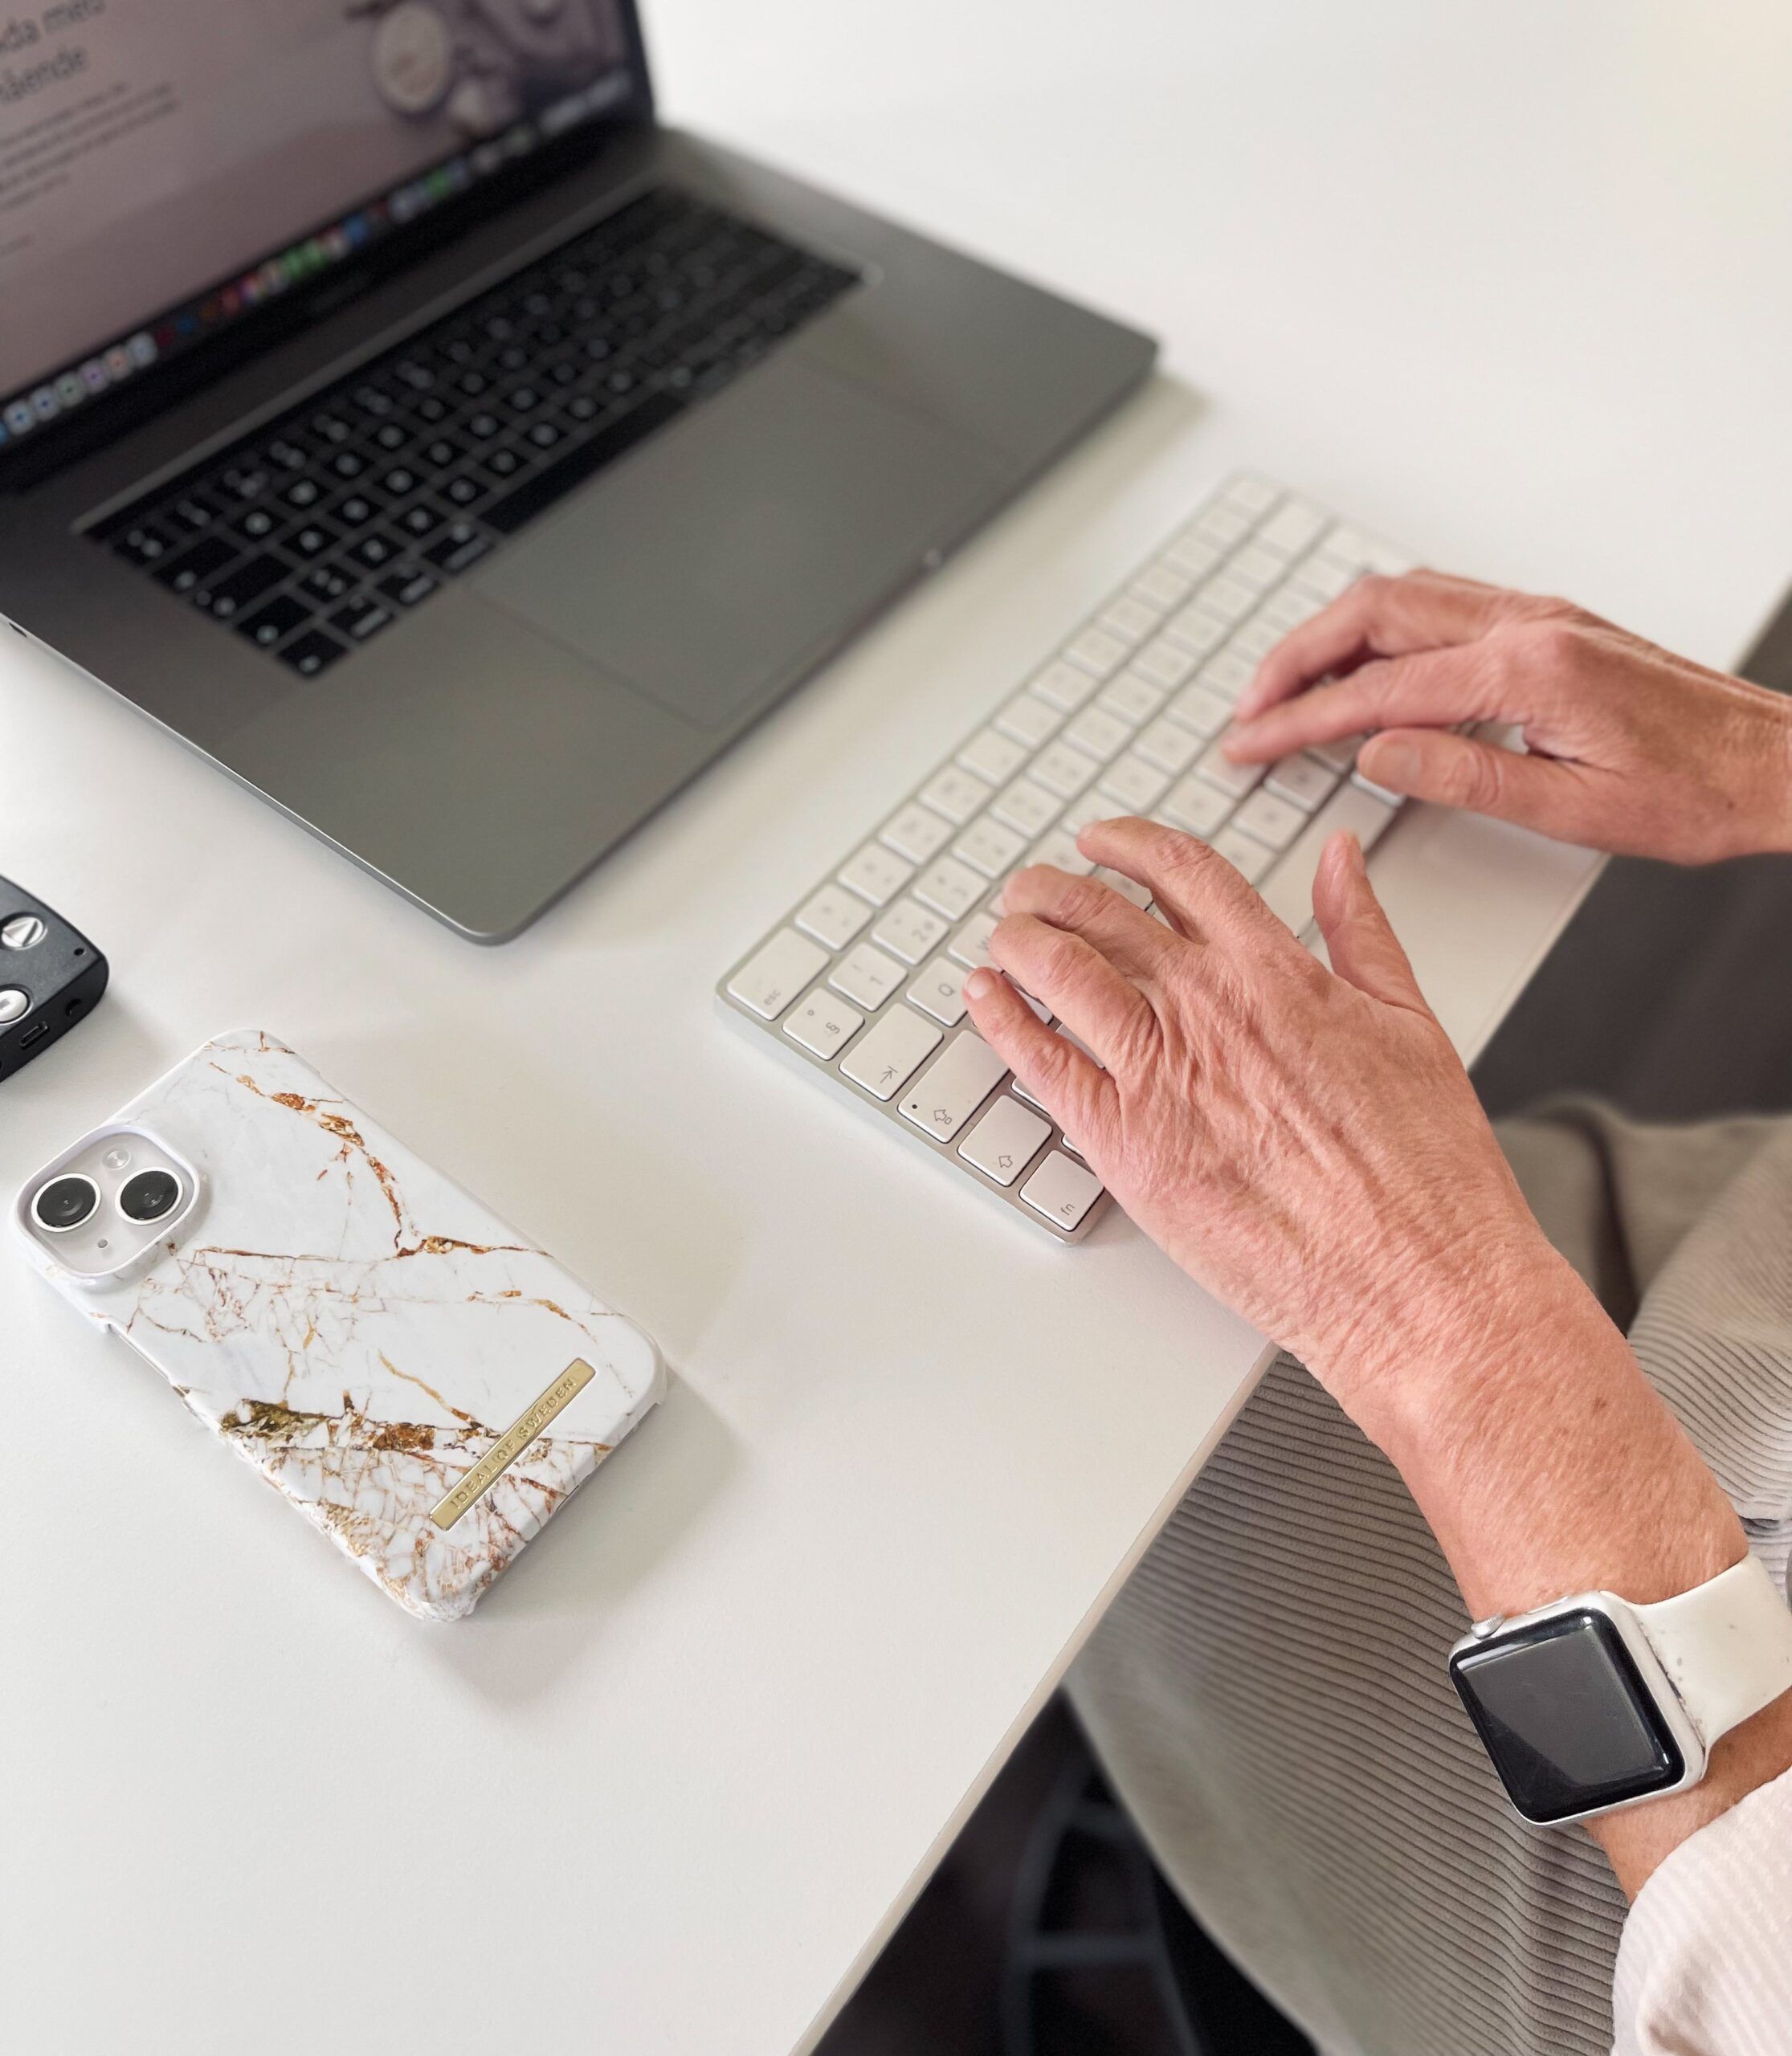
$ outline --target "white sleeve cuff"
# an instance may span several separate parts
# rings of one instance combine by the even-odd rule
[[[1616,2056],[1783,2056],[1792,2046],[1792,1772],[1788,1770],[1693,1834],[1663,1862],[1639,1892],[1623,1928],[1616,1965],[1614,2001]]]

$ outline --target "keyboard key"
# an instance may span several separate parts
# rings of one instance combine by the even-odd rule
[[[1067,659],[1099,681],[1109,678],[1127,659],[1128,644],[1096,626],[1087,628],[1065,647]]]
[[[1139,735],[1136,746],[1137,756],[1159,770],[1174,777],[1186,770],[1202,749],[1202,736],[1176,720],[1165,718],[1155,722]]]
[[[1225,500],[1253,517],[1260,516],[1282,498],[1280,490],[1272,483],[1250,474],[1240,474],[1228,481],[1222,496]]]
[[[957,859],[949,857],[939,859],[915,882],[915,895],[923,904],[953,920],[959,920],[974,907],[986,889],[986,880]]]
[[[1252,542],[1235,553],[1227,564],[1227,576],[1264,594],[1278,585],[1284,575],[1286,565],[1281,558]]]
[[[1129,591],[1161,613],[1185,603],[1194,587],[1190,577],[1177,572],[1162,563],[1152,566],[1134,580]]]
[[[1308,746],[1308,753],[1341,776],[1348,774],[1353,768],[1357,753],[1366,738],[1364,735],[1355,735]]]
[[[453,576],[465,569],[488,553],[492,546],[490,540],[466,521],[457,521],[451,524],[440,539],[422,553],[429,562],[443,572]]]
[[[1058,712],[1034,695],[1023,691],[1003,707],[994,719],[997,728],[1030,749],[1037,749],[1055,732],[1061,721]]]
[[[782,929],[732,976],[726,988],[729,993],[768,1021],[775,1021],[796,996],[826,966],[828,953],[793,929]]]
[[[1099,761],[1104,762],[1127,744],[1132,732],[1129,724],[1100,708],[1089,708],[1079,716],[1065,731],[1063,740]]]
[[[828,983],[868,1012],[876,1012],[892,992],[899,989],[904,976],[904,966],[869,943],[861,943],[831,972]]]
[[[1198,600],[1178,613],[1166,624],[1162,639],[1192,654],[1198,660],[1217,651],[1227,640],[1232,627],[1231,622],[1205,608]]]
[[[961,1030],[920,1077],[899,1107],[903,1116],[938,1141],[949,1141],[974,1115],[1007,1072],[1004,1061],[972,1030]]]
[[[982,809],[993,788],[991,783],[954,764],[937,774],[923,789],[920,798],[930,807],[958,826],[965,823]]]
[[[862,899],[836,884],[822,887],[796,915],[796,925],[835,952],[846,947],[859,932],[870,916],[870,908]]]
[[[1234,818],[1235,826],[1276,851],[1285,850],[1305,825],[1305,811],[1279,798],[1266,789],[1259,789],[1243,802]]]
[[[1194,534],[1223,548],[1229,548],[1250,531],[1251,517],[1222,504],[1207,508],[1193,524]]]
[[[961,1144],[958,1153],[1000,1185],[1011,1185],[1051,1134],[1049,1124],[1014,1099],[1004,1096],[997,1099]]]
[[[353,589],[357,579],[339,565],[318,566],[300,580],[299,589],[317,606],[331,605],[341,600]]]
[[[1023,777],[998,795],[990,810],[998,818],[1025,834],[1038,834],[1057,816],[1059,803],[1054,796],[1029,779]]]
[[[1161,813],[1174,826],[1205,839],[1210,838],[1231,814],[1234,803],[1231,798],[1202,778],[1192,777],[1179,781],[1161,802]]]
[[[369,571],[382,571],[404,554],[406,546],[397,539],[378,532],[363,536],[352,545],[348,553],[349,558]]]
[[[1274,515],[1259,528],[1253,541],[1285,558],[1298,557],[1307,552],[1329,526],[1329,518],[1318,509],[1292,496],[1284,501]]]
[[[912,966],[923,961],[945,933],[949,924],[940,916],[925,908],[911,897],[899,900],[881,916],[872,931],[872,940]]]
[[[239,624],[239,631],[261,647],[271,647],[311,619],[311,610],[303,602],[290,595],[281,595]]]
[[[998,877],[1012,867],[1027,844],[1025,837],[986,814],[976,822],[953,846],[953,855],[989,878]]]
[[[1353,785],[1346,784],[1307,823],[1298,841],[1289,849],[1263,889],[1266,904],[1298,936],[1312,920],[1312,887],[1326,842],[1341,828],[1355,833],[1365,852],[1372,848],[1398,812],[1398,804],[1383,800]]]
[[[1054,1150],[1021,1188],[1021,1200],[1040,1215],[1067,1230],[1078,1226],[1104,1190],[1098,1178],[1084,1165]]]
[[[154,573],[157,579],[173,591],[183,594],[194,591],[235,561],[239,552],[233,541],[220,535],[207,536],[161,564]]]
[[[379,581],[377,589],[389,602],[402,609],[414,606],[439,589],[437,581],[431,574],[414,569],[402,569]]]
[[[952,838],[953,824],[924,805],[911,802],[880,830],[880,840],[916,864],[926,862]]]
[[[1240,871],[1248,883],[1255,885],[1259,883],[1276,861],[1276,851],[1235,826],[1227,826],[1211,838],[1214,849]]]
[[[349,653],[346,645],[321,630],[315,630],[287,644],[279,653],[280,659],[304,677],[316,677]]]
[[[353,642],[365,642],[392,623],[395,617],[390,610],[366,595],[358,595],[329,618],[329,627]]]
[[[1196,773],[1235,799],[1241,799],[1256,787],[1265,773],[1262,765],[1232,763],[1224,754],[1219,742],[1210,744],[1197,762]]]
[[[1100,696],[1100,705],[1134,724],[1149,719],[1163,704],[1167,696],[1163,689],[1129,670],[1111,682]]]
[[[1149,813],[1166,789],[1169,781],[1168,775],[1145,760],[1141,756],[1130,753],[1112,765],[1102,777],[1100,789],[1103,795],[1116,802],[1119,810],[1135,814]]]
[[[908,989],[906,999],[946,1026],[955,1026],[966,1011],[962,988],[968,968],[945,958],[935,958]]]
[[[1006,781],[1027,758],[1024,747],[990,728],[983,728],[957,754],[959,765],[994,786]]]
[[[1032,778],[1063,800],[1072,798],[1095,777],[1098,767],[1093,761],[1064,744],[1056,744],[1040,753],[1031,768]]]
[[[290,553],[303,559],[310,560],[328,553],[342,541],[341,533],[329,524],[320,522],[309,522],[302,524],[287,537],[284,546]]]
[[[1234,704],[1255,675],[1256,664],[1233,652],[1227,651],[1211,659],[1199,673],[1198,683],[1229,704]]]
[[[1330,766],[1305,753],[1295,753],[1272,765],[1264,781],[1267,792],[1300,808],[1303,813],[1312,813],[1331,793],[1337,783],[1338,773]]]
[[[1099,618],[1099,626],[1129,645],[1139,643],[1151,634],[1161,618],[1162,610],[1150,605],[1137,594],[1129,594],[1116,601]]]
[[[1198,681],[1185,687],[1176,696],[1169,710],[1177,720],[1206,740],[1220,734],[1232,718],[1231,705]]]
[[[876,1024],[853,1046],[841,1063],[842,1073],[882,1101],[888,1102],[944,1038],[940,1026],[904,1006],[899,1006]]]
[[[839,880],[876,906],[882,907],[902,891],[913,875],[915,867],[880,843],[870,843],[860,850],[838,873]]]
[[[288,567],[280,560],[269,555],[247,559],[212,583],[196,586],[192,595],[195,602],[221,619],[231,619],[288,576]]]
[[[1209,577],[1223,557],[1223,548],[1201,535],[1191,532],[1180,538],[1165,552],[1162,561],[1166,566],[1194,580],[1202,580]]]
[[[968,969],[990,964],[989,940],[999,921],[999,917],[989,910],[982,910],[970,916],[953,935],[949,953]]]
[[[1100,679],[1088,669],[1061,660],[1054,663],[1030,681],[1029,691],[1067,715],[1081,706],[1096,691]]]
[[[791,1012],[784,1024],[785,1033],[816,1055],[831,1060],[863,1024],[865,1016],[831,993],[817,990]]]
[[[1167,691],[1180,686],[1194,673],[1199,659],[1198,654],[1167,634],[1158,638],[1135,656],[1132,673]]]

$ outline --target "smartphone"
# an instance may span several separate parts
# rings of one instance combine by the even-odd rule
[[[203,1424],[259,1471],[323,1534],[409,1612],[435,1621],[462,1617],[663,1394],[664,1369],[651,1339],[339,1094],[290,1048],[266,1033],[244,1030],[208,1042],[31,1179],[14,1203],[13,1227],[33,1264],[66,1300],[144,1356]]]

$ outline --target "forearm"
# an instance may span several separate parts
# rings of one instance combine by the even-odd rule
[[[1643,1605],[1690,1589],[1742,1559],[1748,1544],[1736,1513],[1681,1428],[1644,1377],[1628,1344],[1567,1265],[1544,1247],[1507,1277],[1486,1278],[1457,1298],[1470,1312],[1454,1324],[1418,1324],[1420,1361],[1406,1362],[1359,1407],[1359,1418],[1396,1463],[1440,1543],[1473,1617],[1517,1613],[1580,1590],[1605,1589]],[[1792,1766],[1792,1695],[1719,1744],[1704,1782],[1690,1791],[1604,1816],[1593,1825],[1625,1890],[1633,1894],[1674,1846],[1756,1786]]]

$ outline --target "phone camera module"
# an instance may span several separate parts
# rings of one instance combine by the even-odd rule
[[[133,1160],[130,1150],[123,1145],[116,1145],[105,1152],[102,1161],[107,1169],[116,1173],[120,1173],[128,1169]]]
[[[79,1227],[91,1218],[99,1204],[99,1193],[92,1180],[76,1173],[52,1179],[39,1189],[32,1201],[31,1213],[39,1226],[50,1233],[62,1234]]]
[[[127,1180],[119,1193],[119,1208],[126,1218],[138,1223],[150,1223],[161,1220],[173,1211],[179,1201],[182,1190],[180,1181],[169,1171],[151,1169],[137,1173]]]

